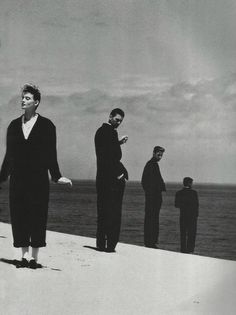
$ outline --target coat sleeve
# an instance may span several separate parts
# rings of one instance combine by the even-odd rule
[[[176,208],[180,208],[181,206],[180,200],[180,196],[178,192],[176,192],[175,197],[175,206]]]
[[[116,177],[120,175],[120,174],[124,174],[124,177],[127,181],[129,179],[128,172],[127,170],[121,162],[119,163],[120,165],[120,167],[117,173],[119,174],[116,176]]]
[[[161,183],[162,181],[161,186],[161,191],[165,191],[166,193],[166,186],[164,181],[162,177],[161,178]]]
[[[99,172],[101,172],[103,177],[106,178],[110,172],[111,168],[111,163],[110,144],[109,146],[111,139],[110,141],[111,136],[109,132],[106,132],[101,128],[97,130],[95,137],[95,143],[97,159],[98,167]]]
[[[125,173],[124,175],[128,178],[128,174],[123,165],[119,160],[116,155],[116,151],[118,143],[118,141],[116,145],[114,142],[115,141],[114,136],[111,131],[106,129],[101,128],[96,132],[95,139],[95,143],[97,159],[98,164],[99,172],[101,172],[104,179],[109,181],[111,179],[116,178],[123,173]]]
[[[199,213],[199,203],[198,194],[195,190],[195,200],[196,214],[198,217]]]
[[[2,182],[6,181],[10,174],[10,162],[11,156],[10,151],[11,133],[11,126],[10,124],[7,130],[6,145],[6,151],[4,159],[1,167],[0,176],[0,182]]]
[[[151,194],[155,191],[155,187],[153,177],[153,171],[151,165],[152,164],[147,163],[144,168],[141,181],[143,189],[144,189],[145,193],[150,194]]]
[[[61,176],[57,159],[57,153],[56,134],[56,128],[53,124],[48,134],[48,148],[49,156],[48,154],[49,164],[49,170],[51,177],[52,181],[57,182],[58,180]]]

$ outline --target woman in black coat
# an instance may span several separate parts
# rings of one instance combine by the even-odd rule
[[[0,183],[6,180],[10,175],[9,197],[10,209],[14,246],[22,249],[22,259],[17,265],[17,267],[29,267],[34,269],[42,266],[37,263],[39,248],[46,246],[46,228],[48,211],[49,193],[49,185],[48,170],[53,181],[63,184],[73,184],[70,180],[61,176],[57,160],[56,143],[56,129],[53,123],[48,119],[36,113],[36,111],[41,99],[41,95],[39,89],[33,85],[26,84],[23,88],[22,93],[22,107],[24,114],[11,122],[7,130],[7,137],[6,152],[0,173]],[[32,253],[28,262],[30,245],[32,248]]]

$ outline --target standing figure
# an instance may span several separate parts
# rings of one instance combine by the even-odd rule
[[[146,164],[143,171],[141,183],[145,193],[145,208],[144,231],[144,243],[146,247],[153,248],[157,248],[159,233],[159,216],[162,203],[162,191],[166,191],[165,184],[161,175],[158,162],[161,160],[165,149],[159,146],[155,146],[153,150],[153,156]]]
[[[116,130],[124,119],[124,113],[121,109],[117,108],[111,111],[108,123],[104,123],[97,131],[95,137],[95,147],[97,159],[97,174],[96,178],[97,200],[97,224],[96,245],[99,251],[115,252],[115,248],[119,240],[121,221],[122,202],[125,185],[125,180],[128,180],[128,172],[120,161],[122,157],[122,153],[120,145],[124,143],[128,140],[128,136],[123,136],[119,141],[118,134]]]
[[[41,94],[39,90],[36,86],[29,84],[25,84],[22,90],[22,97],[21,106],[24,112],[22,116],[12,121],[8,127],[7,131],[6,152],[0,172],[0,183],[6,181],[10,175],[9,194],[9,201],[14,247],[21,248],[22,252],[22,259],[17,263],[16,267],[27,267],[35,269],[43,266],[37,263],[39,248],[46,246],[46,228],[48,211],[49,193],[49,185],[48,170],[50,173],[53,181],[63,184],[72,184],[71,180],[61,176],[57,160],[56,141],[56,129],[53,123],[48,119],[43,117],[36,112],[41,99]],[[30,245],[33,249],[30,257],[29,249]]]
[[[183,182],[184,188],[177,192],[176,191],[175,200],[175,207],[180,209],[180,220],[179,218],[180,226],[180,231],[181,253],[194,253],[196,235],[197,227],[197,222],[199,206],[198,195],[196,191],[192,189],[193,178],[188,177],[184,177]]]

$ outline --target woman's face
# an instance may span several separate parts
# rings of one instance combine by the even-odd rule
[[[28,92],[22,94],[22,99],[21,106],[23,110],[35,110],[37,107],[39,103],[39,102],[34,100],[34,98],[33,94],[32,94]]]

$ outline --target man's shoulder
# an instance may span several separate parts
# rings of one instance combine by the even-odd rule
[[[187,188],[182,188],[181,190],[177,191],[177,192],[176,194],[188,196],[195,195],[197,195],[197,191],[192,189],[193,188],[189,188],[185,189]]]
[[[112,129],[111,125],[107,123],[103,123],[97,130],[97,131],[102,130],[108,130],[112,131]]]
[[[189,193],[193,194],[197,194],[197,191],[191,188],[187,190],[190,192]]]
[[[179,195],[183,193],[184,191],[184,189],[179,189],[181,190],[176,191],[176,195]]]
[[[112,129],[110,125],[106,123],[103,123],[97,130],[95,136],[96,137],[98,137],[100,135],[112,133]]]
[[[154,162],[153,158],[152,158],[146,162],[146,165],[154,165],[155,164],[155,160]]]
[[[152,158],[146,162],[145,167],[146,168],[155,168],[157,165],[156,161]]]

